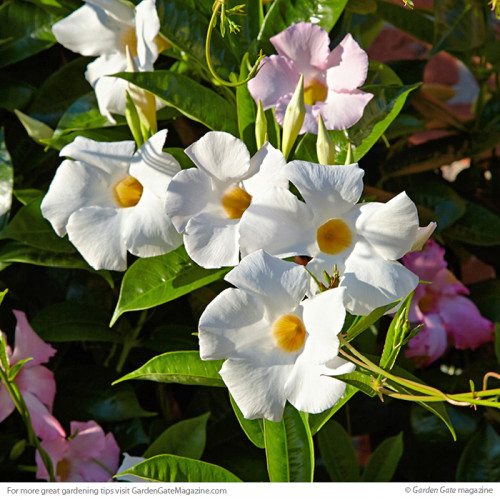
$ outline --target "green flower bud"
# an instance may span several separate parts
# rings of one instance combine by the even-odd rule
[[[318,160],[320,164],[329,165],[333,165],[335,158],[335,150],[333,142],[324,124],[321,114],[320,113],[318,123],[318,132],[316,146]]]
[[[267,128],[267,122],[261,101],[259,99],[255,127],[255,134],[257,146],[259,150],[268,139]]]
[[[286,159],[287,159],[298,136],[303,123],[306,111],[304,97],[304,78],[302,74],[292,97],[287,107],[284,118],[283,131],[282,152]]]

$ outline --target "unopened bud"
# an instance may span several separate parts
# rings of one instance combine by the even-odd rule
[[[318,133],[317,137],[316,148],[318,160],[320,164],[329,165],[333,165],[335,158],[335,150],[333,142],[324,124],[321,114],[320,113],[318,121]]]
[[[282,151],[285,159],[287,159],[296,140],[302,127],[306,111],[304,96],[304,78],[301,74],[298,84],[290,101],[286,109],[283,124],[283,132]]]
[[[255,135],[256,139],[257,149],[260,149],[268,139],[267,128],[267,121],[263,107],[261,102],[259,98],[258,104],[256,120],[255,125]]]

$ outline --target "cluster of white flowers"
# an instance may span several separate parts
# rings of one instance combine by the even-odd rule
[[[361,203],[363,170],[357,165],[323,165],[297,160],[287,163],[282,153],[266,142],[252,158],[243,141],[223,132],[209,132],[185,151],[196,167],[183,170],[172,156],[162,151],[167,133],[164,129],[153,136],[135,152],[135,142],[101,143],[79,137],[60,152],[64,159],[40,208],[59,236],[67,236],[94,269],[126,270],[127,250],[140,258],[164,254],[183,243],[191,259],[204,268],[236,266],[225,278],[235,287],[223,291],[206,309],[198,322],[201,359],[226,359],[220,374],[245,417],[280,420],[287,400],[300,410],[315,413],[331,408],[344,393],[345,384],[333,377],[354,371],[354,365],[339,356],[339,338],[347,311],[362,316],[409,294],[418,285],[418,277],[397,262],[413,247],[420,234],[416,207],[404,192],[387,203]],[[87,0],[87,5],[53,27],[61,43],[88,55],[101,55],[89,68],[87,76],[96,86],[97,97],[102,76],[123,68],[123,44],[135,40],[139,68],[148,69],[159,52],[155,41],[159,30],[153,0],[145,0],[132,12],[115,0]],[[98,49],[95,37],[88,43],[72,32],[71,23],[104,19],[103,36],[109,43],[108,52]],[[335,286],[318,287],[324,276],[339,276]],[[361,60],[360,49],[349,38],[342,50],[354,52]],[[293,256],[307,257],[307,266],[281,260]],[[369,98],[358,90],[349,90],[342,98]],[[155,22],[148,25],[140,15],[146,10]],[[289,190],[289,182],[295,186],[303,201]],[[336,51],[327,61],[342,59]],[[103,64],[111,59],[116,65]]]

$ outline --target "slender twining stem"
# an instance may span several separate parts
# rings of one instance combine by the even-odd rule
[[[237,87],[245,84],[254,77],[258,69],[260,63],[264,56],[261,51],[247,78],[238,82],[230,82],[223,79],[218,76],[213,67],[211,62],[210,51],[211,39],[213,30],[216,24],[216,18],[222,5],[225,10],[226,0],[217,0],[214,4],[213,11],[209,24],[206,37],[205,51],[206,61],[210,72],[217,82],[228,87]],[[223,21],[221,18],[221,24]]]

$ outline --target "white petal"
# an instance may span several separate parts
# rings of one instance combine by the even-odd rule
[[[82,136],[77,136],[73,142],[65,146],[60,152],[60,156],[65,156],[88,164],[97,167],[107,173],[118,171],[120,175],[128,170],[132,155],[135,149],[135,141],[107,142],[100,142],[89,139]]]
[[[342,166],[334,165],[322,165],[298,160],[289,163],[286,168],[286,174],[290,181],[295,185],[314,214],[316,219],[323,223],[332,218],[338,217],[351,209],[358,200],[362,192],[364,171],[355,164]]]
[[[325,270],[331,276],[336,268],[341,277],[345,269],[345,261],[351,252],[351,248],[340,254],[334,255],[330,255],[320,252],[316,255],[305,265],[308,270],[317,280],[327,286],[325,275],[324,274]],[[311,277],[307,296],[315,296],[319,291],[318,287],[314,279]]]
[[[88,4],[92,4],[96,6],[110,14],[114,18],[123,22],[129,23],[133,23],[134,17],[134,11],[129,4],[125,3],[120,0],[84,0]]]
[[[405,297],[417,287],[418,277],[396,261],[384,261],[375,253],[369,244],[361,240],[356,243],[354,250],[346,261],[345,273],[341,280],[340,285],[347,287],[346,308],[350,313],[357,315],[367,315],[376,308]]]
[[[200,139],[187,148],[185,152],[199,168],[203,170],[223,183],[242,180],[248,173],[250,166],[250,155],[244,143],[239,139],[225,132],[209,132]]]
[[[137,205],[124,213],[123,222],[123,237],[125,241],[127,249],[133,254],[140,257],[150,257],[162,255],[178,247],[182,244],[182,237],[177,231],[169,218],[164,211],[164,204],[163,199],[159,198],[156,194],[147,188],[145,188]]]
[[[124,209],[119,209],[95,207],[87,207],[73,213],[69,219],[67,226],[68,235],[70,240],[88,263],[96,270],[103,269],[122,271],[127,267],[126,257],[127,251],[122,235],[122,217]]]
[[[250,171],[253,173],[251,177],[243,181],[243,187],[251,196],[255,196],[274,186],[288,189],[288,180],[283,174],[283,168],[287,164],[282,152],[270,145],[267,141],[250,160]]]
[[[155,39],[160,30],[160,23],[156,9],[155,0],[143,0],[135,9],[136,16],[135,21],[137,44],[137,50],[140,67],[142,69],[151,69],[158,56],[158,48]]]
[[[315,244],[315,228],[311,225],[312,215],[307,206],[287,190],[279,188],[273,188],[252,199],[252,203],[242,216],[240,226],[240,246],[243,257],[261,248],[274,256],[285,257],[293,255],[309,255]]]
[[[225,383],[246,419],[264,418],[273,421],[281,421],[286,400],[284,389],[285,382],[291,369],[291,365],[263,366],[256,366],[240,361],[228,360],[223,365],[220,373]]]
[[[337,336],[340,332],[343,326],[345,318],[345,309],[343,304],[345,291],[343,287],[328,290],[302,302],[304,325],[308,334],[307,343],[308,356],[311,363],[322,364],[338,355],[339,341]]]
[[[49,220],[57,234],[62,237],[66,234],[66,228],[70,215],[82,207],[98,204],[113,205],[109,195],[109,188],[110,176],[100,169],[83,163],[65,160],[58,168],[47,193],[41,204],[42,215]]]
[[[128,89],[128,82],[118,78],[103,76],[98,79],[95,84],[95,92],[98,103],[100,113],[107,118],[111,124],[116,124],[116,121],[112,115],[112,113],[120,115],[125,115],[126,107],[126,93]]]
[[[123,28],[123,23],[118,21],[99,8],[89,4],[83,6],[52,26],[52,30],[58,42],[74,52],[79,53],[85,56],[97,56],[118,50],[119,46],[119,34],[120,28]]]
[[[124,71],[127,69],[127,63],[125,54],[118,52],[114,52],[110,54],[104,54],[88,64],[85,74],[85,78],[94,88],[99,78],[105,76]],[[125,80],[117,79],[127,85],[129,84]]]
[[[181,171],[175,175],[168,186],[165,203],[167,213],[179,232],[183,232],[189,220],[203,211],[211,201],[215,202],[218,201],[212,190],[212,185],[210,177],[203,171],[197,168],[191,168]]]
[[[345,390],[345,383],[335,379],[328,375],[338,375],[352,372],[355,367],[353,364],[345,361],[340,358],[335,358],[324,365],[318,365],[312,360],[306,347],[295,363],[293,370],[285,385],[285,391],[286,397],[299,411],[303,411],[309,413],[319,413],[333,407],[342,396]]]
[[[167,189],[172,179],[181,169],[180,165],[172,155],[162,151],[168,130],[163,130],[158,132],[139,148],[132,160],[129,171],[130,175],[135,178],[146,188],[154,193],[158,198],[165,199]]]
[[[226,266],[234,266],[239,262],[238,231],[239,219],[223,219],[212,216],[208,214],[203,213],[190,219],[186,227],[184,235],[184,242],[186,250],[189,255],[196,263],[205,268],[218,268]]]
[[[403,192],[386,203],[367,203],[359,205],[360,215],[356,222],[356,229],[376,250],[385,260],[397,260],[410,251],[416,237],[418,229],[418,216],[416,207],[412,200]]]
[[[437,226],[437,222],[430,222],[427,226],[418,228],[416,236],[411,248],[410,252],[423,250],[422,249],[427,241],[434,232]]]
[[[268,320],[264,318],[265,312],[265,306],[262,299],[244,290],[229,288],[220,293],[206,308],[199,319],[199,333],[200,357],[204,360],[211,360],[228,358],[242,360],[255,363],[272,364],[273,360],[280,361],[290,356],[282,355],[275,346],[271,334],[271,327]]]
[[[227,274],[225,279],[235,286],[260,296],[267,307],[277,311],[277,315],[287,312],[295,308],[304,297],[308,284],[309,278],[303,267],[271,256],[262,250],[258,250],[243,259],[240,264]]]

